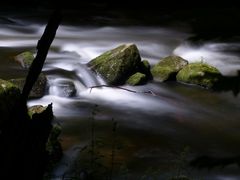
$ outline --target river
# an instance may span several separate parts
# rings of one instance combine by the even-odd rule
[[[90,155],[83,149],[90,146],[94,133],[95,147],[102,164],[109,167],[112,162],[112,152],[114,151],[113,179],[166,179],[180,173],[195,179],[230,180],[240,179],[240,172],[237,164],[231,164],[223,168],[217,167],[211,170],[204,169],[200,170],[191,167],[187,167],[185,162],[199,156],[228,157],[239,156],[240,148],[240,105],[239,96],[234,96],[232,92],[214,92],[195,86],[186,85],[173,82],[162,83],[151,81],[146,85],[133,87],[125,85],[120,87],[135,91],[135,93],[123,89],[111,87],[91,88],[93,86],[106,84],[103,80],[87,68],[86,63],[100,54],[121,44],[130,43],[136,44],[143,59],[148,59],[151,65],[155,64],[163,57],[170,55],[178,55],[192,62],[203,61],[216,67],[225,75],[235,75],[240,68],[240,56],[237,51],[240,47],[240,42],[218,41],[207,41],[197,45],[193,45],[187,39],[193,35],[189,28],[182,28],[158,26],[94,26],[62,24],[59,28],[42,71],[47,75],[49,85],[43,98],[28,101],[29,106],[37,104],[47,105],[52,102],[55,119],[62,127],[61,142],[64,152],[64,157],[53,171],[52,179],[61,179],[62,175],[72,176],[78,173],[76,168],[83,168],[82,162],[87,161],[85,157]],[[0,78],[7,79],[24,76],[25,72],[17,63],[13,61],[13,56],[25,50],[35,51],[36,43],[41,36],[45,27],[44,23],[18,17],[2,18],[0,29]],[[72,83],[76,88],[76,93],[68,98],[63,92],[63,82]],[[115,121],[117,125],[116,131],[113,131]]]

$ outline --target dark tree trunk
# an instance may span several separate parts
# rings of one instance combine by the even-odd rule
[[[6,121],[0,133],[0,180],[11,180],[15,179],[24,180],[38,180],[42,179],[44,172],[47,160],[46,144],[53,125],[51,124],[53,117],[52,104],[48,105],[47,109],[40,114],[34,114],[31,120],[29,116],[26,103],[30,92],[41,71],[51,44],[55,37],[56,32],[61,20],[61,15],[59,11],[55,11],[51,17],[40,40],[38,41],[37,50],[37,54],[30,68],[20,99],[12,110],[11,112],[11,116],[8,121]]]

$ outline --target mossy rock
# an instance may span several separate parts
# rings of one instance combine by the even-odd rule
[[[14,57],[15,61],[19,62],[23,68],[24,68],[28,69],[31,65],[34,59],[34,55],[33,53],[29,51],[24,51],[26,52],[23,52]]]
[[[44,96],[47,86],[47,80],[46,76],[42,73],[41,73],[38,78],[33,87],[30,93],[29,98],[40,98]],[[25,82],[26,79],[24,78],[16,78],[18,79],[14,79],[8,80],[17,86],[22,92]]]
[[[45,110],[46,110],[47,107],[45,106],[40,105],[36,105],[34,106],[33,106],[29,108],[28,109],[28,113],[31,119],[33,115],[33,114],[38,113],[39,114],[43,112]]]
[[[92,60],[88,63],[88,66],[96,72],[109,84],[113,85],[117,85],[124,84],[128,77],[135,73],[136,73],[137,67],[141,61],[141,59],[137,46],[134,44],[124,44],[106,52]]]
[[[9,119],[11,111],[14,107],[15,103],[20,99],[20,89],[12,83],[8,81],[0,79],[0,112],[1,116],[0,121],[0,128],[1,130],[2,123],[7,120]]]
[[[146,83],[147,82],[147,78],[146,75],[139,72],[135,73],[134,75],[130,76],[131,77],[127,80],[127,84],[134,86],[137,85],[142,85]]]
[[[151,69],[150,62],[149,64],[148,60],[142,60],[139,66],[138,71],[139,72],[146,75],[147,77],[147,79],[152,79]]]
[[[151,70],[152,75],[155,80],[162,82],[169,80],[174,80],[176,79],[176,75],[182,68],[188,64],[188,61],[178,56],[169,56],[162,59],[155,65],[153,67]]]
[[[189,64],[180,71],[179,72],[177,75],[177,81],[185,83],[194,84],[202,86],[207,88],[211,88],[216,84],[222,79],[222,76],[218,69],[205,63],[193,63]]]

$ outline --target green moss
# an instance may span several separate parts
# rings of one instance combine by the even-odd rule
[[[1,128],[1,124],[6,120],[8,120],[11,111],[17,101],[19,100],[20,96],[20,90],[13,84],[5,80],[0,79],[0,112],[1,116],[0,121],[0,130]]]
[[[146,75],[138,72],[133,75],[131,76],[130,77],[127,81],[127,84],[135,86],[136,85],[142,85],[146,83],[147,82],[147,78]]]
[[[152,73],[155,80],[164,81],[168,80],[169,78],[171,73],[176,72],[171,70],[173,69],[166,67],[161,67],[157,66],[159,67],[154,67],[151,72]]]
[[[24,68],[29,68],[31,65],[34,59],[34,55],[33,53],[29,51],[24,51],[26,52],[22,52],[22,53],[17,55],[16,57],[15,55],[15,60],[21,64]]]
[[[141,63],[140,63],[137,71],[141,73],[146,75],[147,79],[152,79],[152,75],[150,69],[151,67],[149,62],[147,61],[149,60],[142,60]]]
[[[128,45],[124,44],[124,45],[119,46],[116,48],[106,52],[92,60],[88,63],[88,66],[99,74],[110,84],[121,84],[125,82],[128,77],[132,74],[136,72],[137,65],[139,64],[141,60],[138,49],[137,49],[136,45],[132,44],[128,44]]]
[[[16,90],[19,91],[19,88],[18,90],[17,86],[10,82],[2,79],[0,79],[0,95],[5,95],[11,93],[12,93]]]
[[[38,113],[38,114],[44,112],[42,111],[46,110],[47,107],[45,105],[45,107],[41,105],[37,105],[33,106],[28,109],[28,113],[31,119],[33,114]]]
[[[150,70],[150,62],[149,64],[148,60],[142,60],[141,63],[144,68],[148,70]]]
[[[205,63],[201,63],[201,62],[199,63],[192,63],[188,65],[180,71],[177,75],[177,80],[181,82],[193,84],[196,84],[204,87],[211,88],[219,81],[222,76],[220,72],[216,68]]]
[[[153,74],[154,79],[162,82],[165,81],[173,79],[171,78],[175,79],[175,76],[177,73],[179,71],[185,66],[188,64],[188,61],[185,60],[178,56],[168,56],[159,61],[151,70],[152,76]]]

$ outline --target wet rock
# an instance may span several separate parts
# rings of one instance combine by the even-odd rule
[[[176,79],[176,75],[182,68],[188,64],[188,61],[178,56],[169,56],[162,59],[155,65],[153,67],[151,70],[152,75],[155,80],[163,82],[169,80],[174,80]]]
[[[211,88],[217,84],[222,78],[222,76],[218,69],[214,67],[204,63],[199,62],[201,63],[193,63],[189,64],[182,69],[177,75],[177,81],[185,83],[194,84],[202,86],[207,88]]]
[[[26,52],[23,52],[14,57],[15,61],[19,62],[23,68],[28,69],[31,65],[34,59],[34,55],[33,53],[29,51],[24,51]]]
[[[0,123],[0,131],[3,122],[9,119],[11,111],[15,104],[20,98],[20,89],[12,83],[8,81],[0,79],[0,116],[1,114]]]
[[[115,85],[119,85],[125,83],[125,82],[128,78],[130,76],[135,73],[136,73],[137,67],[141,61],[141,59],[137,46],[134,44],[124,44],[106,52],[92,60],[87,65],[105,79],[108,84]]]
[[[46,76],[42,73],[41,73],[38,78],[33,87],[30,93],[29,98],[40,98],[44,96],[47,86],[47,80]],[[16,78],[18,79],[14,79],[8,80],[14,84],[22,91],[23,88],[25,83],[25,78]]]
[[[150,68],[151,70],[150,62],[149,64],[148,60],[142,60],[138,68],[138,72],[139,72],[146,75],[147,79],[152,79],[153,78],[151,72]]]
[[[59,80],[55,82],[54,83],[51,88],[52,88],[52,89],[56,95],[63,97],[71,97],[75,96],[77,91],[75,85],[71,80],[63,79],[64,80]]]
[[[33,115],[33,114],[38,113],[39,114],[43,112],[45,110],[46,110],[47,107],[45,106],[40,105],[36,105],[34,106],[30,106],[32,107],[28,108],[28,113],[31,119]]]
[[[147,82],[147,78],[146,75],[139,72],[135,73],[134,75],[130,76],[131,77],[127,80],[127,84],[134,86],[137,85],[142,85],[146,83]]]

